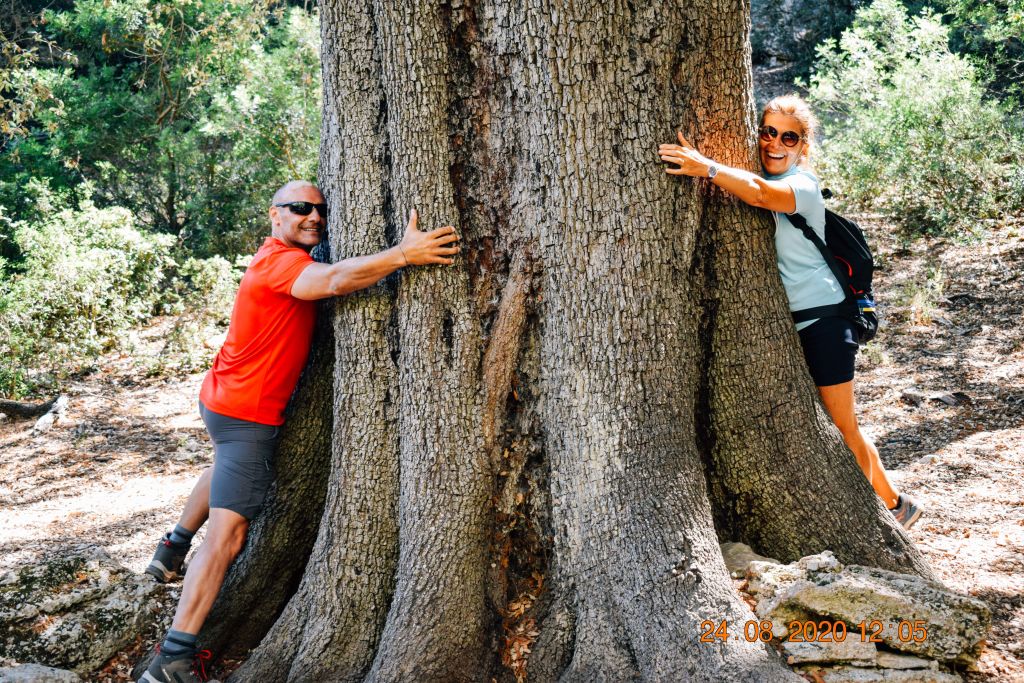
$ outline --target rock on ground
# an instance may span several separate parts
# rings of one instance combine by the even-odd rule
[[[53,668],[37,664],[23,664],[18,666],[0,668],[0,683],[81,683],[82,679],[75,672]]]
[[[0,575],[0,658],[70,669],[85,675],[98,668],[140,634],[157,617],[153,609],[166,588],[148,576],[133,574],[97,546],[83,546],[71,549],[59,558],[48,558],[39,563]]]
[[[899,670],[851,667],[837,667],[830,669],[822,669],[818,670],[808,669],[808,672],[814,671],[817,680],[821,680],[825,683],[962,683],[961,677],[955,674],[942,672],[934,670]]]
[[[748,589],[757,601],[755,612],[760,617],[785,626],[794,621],[842,621],[847,624],[850,639],[877,636],[890,649],[923,656],[947,663],[969,664],[977,658],[985,642],[991,621],[991,612],[982,601],[950,591],[937,582],[910,575],[856,565],[842,566],[829,551],[820,555],[807,557],[787,566],[753,562],[748,570]]]
[[[781,564],[778,560],[759,555],[748,545],[738,542],[727,542],[720,545],[726,566],[733,578],[743,578],[750,563],[755,561]]]
[[[796,664],[830,662],[841,662],[864,665],[871,665],[876,663],[878,654],[875,645],[870,642],[863,642],[858,638],[847,637],[844,641],[796,642],[789,641],[783,642],[781,648],[788,664],[792,665]]]

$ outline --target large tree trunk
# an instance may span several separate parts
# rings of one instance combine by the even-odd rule
[[[773,651],[756,642],[699,643],[700,622],[753,618],[733,590],[718,549],[718,538],[739,538],[783,560],[831,548],[841,559],[927,575],[930,571],[876,498],[818,402],[798,348],[774,261],[769,217],[739,204],[700,180],[668,178],[657,161],[656,146],[682,128],[709,154],[727,163],[755,168],[747,5],[739,0],[700,0],[696,2],[452,3],[335,0],[321,3],[325,89],[321,181],[332,210],[331,252],[335,259],[376,250],[397,240],[413,205],[426,229],[452,223],[463,236],[463,255],[453,267],[409,269],[366,292],[340,300],[334,310],[333,454],[319,533],[300,585],[268,634],[235,677],[243,681],[478,681],[524,674],[532,680],[785,680],[790,676]],[[525,670],[520,654],[534,643]]]

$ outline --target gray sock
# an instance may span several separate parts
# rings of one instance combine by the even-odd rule
[[[171,629],[168,633],[160,649],[160,654],[171,659],[176,659],[194,656],[197,650],[197,635],[183,632]]]
[[[183,546],[189,546],[194,535],[194,532],[185,528],[180,525],[176,525],[174,529],[170,534],[169,539],[172,544]]]

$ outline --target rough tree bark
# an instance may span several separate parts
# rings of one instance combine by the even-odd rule
[[[367,291],[338,301],[334,309],[333,443],[326,502],[304,511],[320,528],[299,587],[235,679],[275,681],[476,681],[525,675],[531,680],[785,680],[791,676],[771,650],[744,640],[700,644],[700,621],[752,618],[730,584],[717,542],[739,538],[784,561],[830,548],[841,559],[929,576],[929,569],[874,495],[818,401],[799,352],[774,263],[770,218],[724,196],[702,181],[666,177],[654,150],[681,128],[711,157],[755,169],[748,7],[745,0],[432,3],[422,0],[322,1],[324,104],[321,182],[332,209],[331,254],[338,259],[394,244],[413,205],[426,228],[453,223],[463,237],[463,255],[452,268],[409,269]],[[526,666],[513,652],[524,640],[534,648]],[[294,429],[286,445],[297,458],[304,437]],[[268,557],[290,553],[289,543],[269,548]],[[256,569],[234,585],[258,581]]]

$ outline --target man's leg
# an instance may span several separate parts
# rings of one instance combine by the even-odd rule
[[[195,534],[208,518],[210,511],[209,505],[210,483],[214,468],[210,466],[203,471],[190,494],[183,511],[178,521],[177,525]]]
[[[209,524],[205,540],[194,556],[184,582],[180,599],[171,628],[177,631],[192,634],[197,634],[210,610],[219,591],[228,568],[243,547],[250,521],[236,512],[222,508],[211,508],[209,512]]]
[[[189,551],[192,537],[205,522],[209,515],[209,494],[213,468],[209,467],[203,471],[190,494],[176,527],[162,538],[146,572],[162,582],[168,582],[180,577],[185,558]]]
[[[202,680],[194,675],[197,657],[197,635],[218,594],[227,570],[244,545],[250,521],[239,513],[223,508],[210,508],[209,513],[209,524],[205,540],[196,553],[186,575],[177,609],[170,629],[159,650],[141,679],[141,683],[170,683],[176,681],[190,682]]]
[[[855,413],[854,380],[840,384],[818,387],[823,403],[840,431],[847,445],[853,453],[860,467],[877,494],[889,509],[895,508],[898,502],[898,495],[888,478],[876,447],[861,431]]]
[[[257,514],[273,479],[271,463],[279,430],[276,426],[250,422],[218,414],[201,406],[201,413],[215,446],[215,463],[211,473],[206,473],[194,490],[179,524],[199,524],[208,514],[207,537],[192,559],[171,628],[161,646],[159,656],[153,659],[142,680],[148,683],[192,682],[189,672],[192,660],[201,662],[203,653],[197,653],[196,637],[216,598],[227,570],[244,545],[250,519]]]

